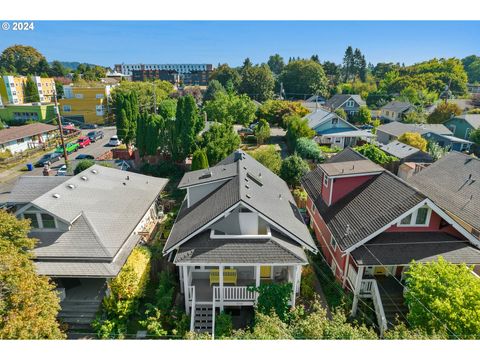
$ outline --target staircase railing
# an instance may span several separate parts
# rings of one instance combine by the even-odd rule
[[[216,309],[215,292],[215,286],[212,290],[213,294],[212,301],[212,339],[213,341],[215,338],[215,325]]]
[[[379,325],[380,335],[383,336],[383,334],[387,329],[387,321],[384,310],[377,282],[375,279],[366,279],[362,280],[360,288],[360,296],[365,297],[372,298],[377,319],[378,325]]]
[[[190,331],[194,331],[195,329],[195,317],[196,307],[195,303],[196,301],[195,290],[195,286],[189,286],[188,289],[188,297],[190,301],[191,309],[190,314],[191,312]]]

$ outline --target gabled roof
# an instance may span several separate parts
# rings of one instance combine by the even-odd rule
[[[464,120],[469,124],[475,129],[476,129],[480,128],[480,114],[465,114],[456,117]]]
[[[413,106],[412,104],[408,102],[392,101],[381,107],[381,110],[386,110],[395,112],[400,113],[404,112],[408,110]]]
[[[362,155],[351,148],[347,147],[326,161],[326,163],[333,163],[349,161],[353,161],[366,160],[367,158]]]
[[[335,113],[322,108],[315,111],[303,117],[308,120],[308,124],[311,129],[314,129],[324,123],[333,119],[337,119],[347,126],[353,130],[359,130],[355,126],[340,117]]]
[[[351,192],[329,207],[324,203],[316,185],[318,180],[313,181],[312,177],[318,177],[318,173],[306,175],[302,182],[308,194],[313,200],[317,208],[330,231],[342,250],[348,249],[393,221],[410,209],[426,199],[424,195],[388,171],[384,171]]]
[[[216,181],[220,180],[229,179],[237,175],[237,165],[233,163],[231,164],[226,164],[222,166],[217,166],[199,170],[187,172],[182,178],[178,186],[178,187],[182,189],[187,187]]]
[[[18,179],[8,197],[7,202],[19,204],[30,202],[66,181],[68,178],[64,176],[20,176]]]
[[[419,133],[422,135],[426,133],[431,132],[442,135],[454,135],[447,127],[442,124],[410,124],[399,122],[391,122],[391,123],[380,125],[377,130],[394,136],[399,137],[407,132],[414,132]]]
[[[164,248],[165,254],[199,232],[217,218],[223,215],[225,211],[235,206],[242,204],[249,207],[272,223],[276,229],[314,251],[316,247],[291,194],[285,182],[274,173],[241,150],[237,150],[222,161],[215,167],[210,168],[213,173],[220,172],[223,167],[233,164],[236,168],[236,175],[228,180],[207,196],[189,208],[186,207],[186,202],[184,202]],[[190,177],[188,173],[184,176]],[[182,178],[181,183],[185,183]]]
[[[378,173],[384,171],[385,169],[371,161],[366,159],[349,161],[339,162],[333,162],[320,164],[318,167],[328,176],[332,177],[346,175],[359,174],[363,174]]]
[[[479,230],[480,227],[480,159],[458,152],[452,151],[441,158],[434,163],[410,178],[409,183],[418,188],[439,206]]]
[[[19,126],[13,126],[6,129],[0,130],[0,145],[11,141],[33,136],[52,131],[57,130],[56,126],[37,122],[39,123],[35,123]]]
[[[354,100],[357,104],[362,105],[366,105],[365,101],[361,99],[360,95],[352,94],[336,94],[326,101],[324,106],[328,108],[331,108],[335,110],[341,106],[347,101],[350,99]]]
[[[403,159],[409,156],[417,153],[420,152],[420,149],[414,147],[399,141],[393,141],[387,144],[380,144],[379,147],[386,153],[392,156],[394,156],[400,159]]]

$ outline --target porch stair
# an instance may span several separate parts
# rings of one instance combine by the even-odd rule
[[[63,322],[67,324],[70,329],[86,329],[90,328],[91,322],[95,319],[97,311],[99,310],[101,304],[101,300],[66,300],[60,303],[61,309],[58,316]]]
[[[207,333],[212,334],[212,323],[213,311],[212,305],[200,304],[195,304],[194,331],[200,333]]]
[[[406,318],[408,311],[408,307],[406,306],[403,294],[403,287],[399,284],[397,280],[391,277],[381,278],[377,277],[377,281],[378,287],[384,310],[385,316],[387,320],[388,327],[399,322],[407,322]]]

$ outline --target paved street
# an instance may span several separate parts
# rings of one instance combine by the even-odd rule
[[[32,171],[25,171],[27,161],[22,163],[10,169],[0,172],[0,203],[7,197],[9,192],[15,183],[17,178],[20,176],[41,176],[43,171],[43,167],[36,168]],[[110,149],[107,144],[111,136],[115,135],[116,132],[115,127],[107,127],[98,129],[104,131],[104,138],[98,140],[94,143],[92,143],[83,149],[80,149],[69,156],[69,160],[72,160],[80,154],[84,154],[93,155],[94,157],[98,157]],[[52,165],[52,169],[56,170],[64,164],[64,158]],[[35,158],[28,160],[29,163],[34,163],[40,159],[45,153],[41,152]],[[84,135],[93,130],[82,130],[82,135]]]

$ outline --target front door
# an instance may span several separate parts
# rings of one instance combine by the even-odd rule
[[[260,277],[263,278],[271,278],[271,270],[272,272],[271,266],[261,266],[260,269]]]

